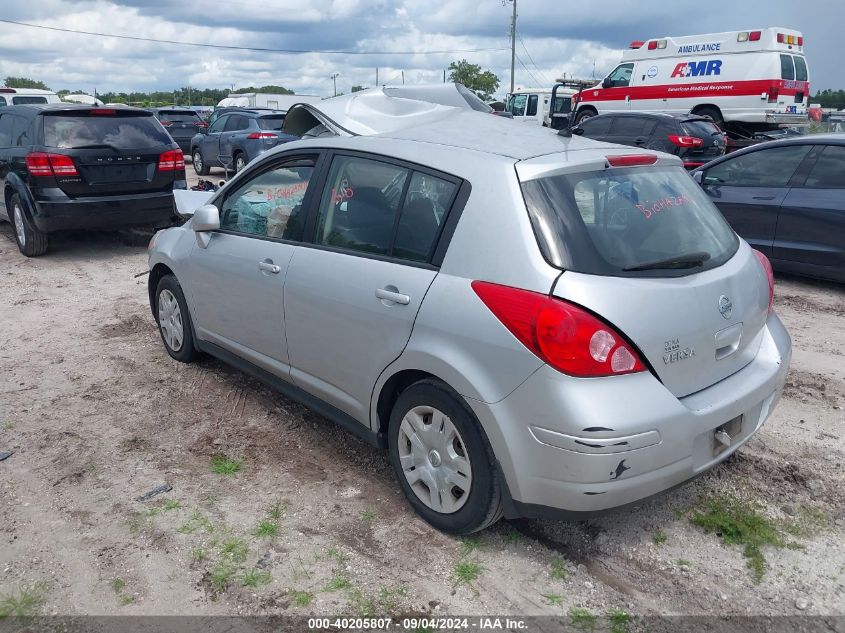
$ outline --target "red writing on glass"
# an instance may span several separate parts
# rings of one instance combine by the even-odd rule
[[[683,205],[687,203],[688,199],[686,195],[679,195],[660,199],[649,205],[639,204],[634,205],[643,214],[646,219],[649,219],[657,214],[670,209],[674,207]]]

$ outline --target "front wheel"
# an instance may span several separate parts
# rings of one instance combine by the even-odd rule
[[[36,229],[24,210],[19,194],[16,193],[11,196],[10,203],[11,212],[10,217],[15,230],[15,236],[16,242],[21,253],[26,256],[31,257],[43,255],[47,251],[48,242],[46,234]]]
[[[243,154],[238,154],[235,156],[234,165],[235,173],[239,173],[244,169],[247,164],[247,162]]]
[[[176,360],[185,363],[191,362],[198,355],[194,346],[191,317],[181,287],[173,275],[165,275],[158,283],[156,291],[156,311],[161,338],[169,355]]]
[[[438,530],[453,534],[467,534],[484,529],[502,517],[501,493],[492,450],[475,416],[462,399],[444,384],[436,380],[425,380],[411,386],[402,392],[392,410],[388,431],[389,455],[394,472],[407,499],[419,515]]]
[[[577,114],[575,122],[576,125],[580,125],[582,123],[586,120],[595,116],[597,116],[597,112],[591,109],[585,109]]]

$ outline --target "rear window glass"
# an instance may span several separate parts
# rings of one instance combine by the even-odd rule
[[[713,123],[705,121],[684,121],[682,124],[682,129],[685,135],[687,135],[702,138],[706,141],[710,140],[714,137],[722,134],[721,130]]]
[[[680,276],[713,268],[725,262],[737,251],[738,239],[723,217],[700,188],[685,172],[677,168],[650,169],[634,168],[610,168],[602,171],[550,176],[522,183],[522,189],[537,239],[546,259],[557,267],[582,273],[618,276]]]
[[[272,117],[263,117],[257,118],[257,122],[260,129],[265,130],[281,130],[284,120],[284,116],[274,116]]]
[[[188,112],[175,112],[161,111],[159,114],[159,118],[164,121],[168,121],[182,123],[194,123],[200,120],[200,118],[196,113]]]
[[[794,60],[796,75],[796,80],[801,81],[808,81],[808,72],[806,63],[803,57],[794,56]]]
[[[42,96],[16,96],[12,98],[12,102],[14,105],[37,104],[44,104],[48,103],[47,98]]]
[[[106,145],[121,149],[139,149],[172,144],[171,139],[153,116],[94,116],[52,115],[43,117],[44,143],[47,147],[70,148],[81,148],[92,145]]]
[[[785,80],[795,80],[795,69],[793,64],[792,57],[789,55],[780,54],[781,66],[781,78]]]

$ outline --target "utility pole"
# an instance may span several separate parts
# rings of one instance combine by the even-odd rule
[[[376,78],[375,85],[378,86],[379,84],[379,69],[377,66],[376,71]]]
[[[331,77],[333,81],[334,91],[334,96],[337,96],[336,80],[339,75],[339,73],[332,73]]]
[[[445,85],[446,81],[446,71],[444,68],[443,73],[443,82]]]
[[[510,93],[513,94],[515,87],[515,48],[516,34],[517,12],[517,0],[511,0],[513,3],[513,8],[511,26],[511,62],[510,85]]]
[[[401,71],[402,79],[402,83],[404,86],[405,82],[404,71],[405,70]]]

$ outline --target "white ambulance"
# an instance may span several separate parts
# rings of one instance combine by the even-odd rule
[[[749,134],[786,125],[808,123],[809,75],[804,53],[804,37],[799,31],[774,27],[755,30],[655,39],[634,43],[623,54],[623,61],[600,83],[577,94],[576,124],[588,117],[612,111],[638,111],[683,114],[691,113],[709,116],[724,129]]]
[[[505,107],[505,111],[512,113],[514,121],[531,123],[549,127],[550,123],[550,103],[553,91],[552,89],[523,89],[519,88],[509,95]],[[571,99],[578,91],[564,87],[559,89],[556,94],[555,112],[566,113],[571,112]]]

